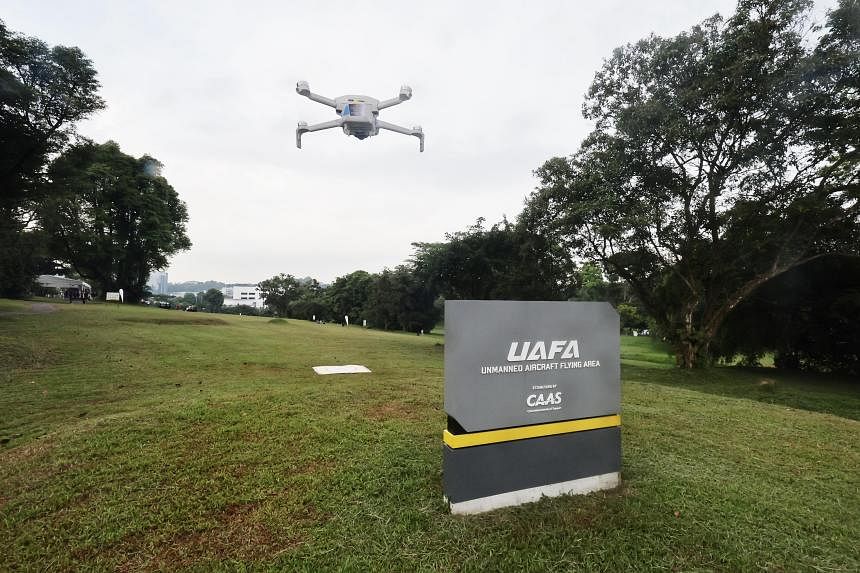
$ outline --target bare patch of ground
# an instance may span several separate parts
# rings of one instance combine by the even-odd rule
[[[215,526],[207,529],[180,533],[155,542],[140,533],[128,537],[110,548],[110,552],[122,557],[116,571],[159,571],[174,570],[208,561],[217,562],[227,560],[262,561],[298,547],[304,542],[302,535],[296,531],[296,525],[300,526],[318,522],[320,517],[312,506],[298,508],[290,513],[290,532],[276,531],[266,523],[266,508],[261,501],[228,505],[214,516]]]
[[[0,450],[0,465],[8,465],[11,467],[40,456],[46,453],[53,448],[55,444],[53,440],[43,438],[22,446],[9,448],[5,450]]]
[[[401,402],[392,401],[374,405],[369,408],[365,409],[364,414],[369,418],[378,421],[382,421],[390,419],[416,419],[421,417],[417,411],[412,407]]]

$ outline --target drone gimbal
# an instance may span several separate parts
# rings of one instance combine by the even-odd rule
[[[421,127],[417,126],[410,129],[386,122],[378,119],[379,110],[394,106],[410,99],[413,93],[409,86],[402,86],[398,97],[381,101],[367,96],[357,95],[346,95],[331,99],[311,92],[308,83],[304,81],[298,81],[296,91],[300,94],[314,101],[334,108],[340,117],[336,120],[310,125],[303,121],[298,122],[296,133],[296,139],[297,147],[301,149],[301,134],[337,127],[341,127],[346,135],[351,135],[362,140],[368,137],[377,135],[381,129],[418,137],[420,142],[420,151],[424,152],[424,135]]]

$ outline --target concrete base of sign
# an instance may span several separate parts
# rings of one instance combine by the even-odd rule
[[[450,504],[451,513],[464,515],[481,513],[505,507],[515,506],[538,501],[543,497],[554,497],[570,494],[585,494],[608,489],[612,489],[620,485],[620,472],[612,472],[604,474],[515,491]]]
[[[360,365],[336,365],[332,366],[314,366],[313,369],[316,373],[321,375],[336,374],[365,373],[371,372],[367,367]]]
[[[474,446],[453,448],[443,444],[443,489],[453,511],[457,508],[480,508],[471,511],[484,511],[497,507],[533,501],[544,495],[557,495],[570,492],[578,493],[614,487],[617,483],[617,477],[614,481],[604,476],[617,476],[621,468],[621,430],[619,426]]]

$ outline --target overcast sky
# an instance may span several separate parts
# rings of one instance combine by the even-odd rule
[[[494,223],[504,215],[513,220],[537,182],[531,172],[552,156],[572,154],[592,126],[580,116],[583,97],[595,72],[614,47],[654,34],[671,36],[716,13],[731,15],[735,2],[718,0],[495,2],[440,1],[419,2],[162,2],[2,0],[0,15],[10,29],[56,44],[79,46],[95,64],[108,108],[79,126],[80,133],[100,143],[112,138],[130,155],[152,154],[165,165],[163,173],[189,207],[191,250],[174,257],[168,270],[170,281],[205,280],[256,282],[281,272],[328,281],[359,268],[373,272],[402,263],[412,253],[411,242],[443,240],[445,233],[463,230],[481,216]],[[304,135],[302,151],[295,147],[296,121],[315,123],[336,118],[334,111],[296,94],[297,80],[309,81],[312,91],[331,97],[360,93],[381,99],[397,96],[401,83],[413,87],[413,100],[380,113],[382,119],[407,126],[421,125],[426,135],[426,152],[418,153],[418,139],[388,132],[360,142],[336,129]],[[818,2],[817,15],[834,2]]]

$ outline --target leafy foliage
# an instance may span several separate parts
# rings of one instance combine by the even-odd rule
[[[103,108],[105,103],[98,95],[99,84],[91,61],[77,47],[48,46],[41,40],[11,33],[0,20],[0,186],[3,190],[0,200],[2,208],[19,208],[36,198],[37,193],[44,191],[41,178],[50,155],[59,152],[74,134],[74,123]]]
[[[397,329],[415,332],[431,330],[441,317],[440,309],[435,305],[435,294],[415,273],[413,268],[404,265],[378,274],[371,274],[360,270],[338,278],[327,288],[314,279],[297,279],[291,275],[281,274],[259,283],[268,308],[279,315],[310,320],[314,316],[319,320],[332,320],[343,323],[343,316],[349,316],[352,325],[366,319],[371,326],[387,330]]]
[[[392,270],[386,269],[376,276],[369,297],[369,306],[366,310],[368,321],[373,325],[387,330],[393,328],[411,332],[430,331],[441,318],[441,311],[435,303],[436,295],[429,285],[420,278],[409,265],[401,265]]]
[[[846,1],[830,16],[828,29],[815,49],[806,48],[803,40],[808,3],[794,0],[767,1],[742,0],[735,15],[724,22],[718,15],[673,38],[651,37],[616,50],[596,75],[583,110],[597,126],[573,157],[549,159],[537,172],[543,186],[531,197],[526,214],[541,222],[542,233],[600,264],[629,283],[664,335],[676,345],[679,364],[688,367],[709,363],[711,343],[730,311],[770,279],[828,252],[858,253],[860,243],[857,129],[857,74],[850,75],[858,66],[857,2]]]
[[[225,282],[211,280],[205,281],[188,281],[175,283],[171,282],[167,282],[167,292],[187,292],[192,291],[197,292],[202,291],[206,291],[212,288],[219,289],[228,286]]]
[[[414,243],[415,251],[413,259],[417,273],[434,289],[447,299],[469,299],[476,300],[497,299],[520,300],[564,300],[573,294],[572,284],[574,265],[568,253],[528,228],[529,220],[524,218],[515,226],[505,220],[485,230],[482,219],[465,231],[446,235],[447,241],[439,243]]]
[[[202,297],[202,300],[205,307],[209,312],[219,312],[223,306],[224,296],[220,289],[215,288],[211,288],[206,290]]]
[[[370,297],[376,277],[365,271],[359,270],[337,278],[326,290],[325,297],[332,315],[341,321],[343,316],[350,316],[354,320],[367,318],[370,302]]]
[[[20,222],[8,212],[0,213],[0,297],[23,297],[33,289],[40,259],[38,255],[44,245],[44,237],[41,233],[27,232],[21,227]]]
[[[287,317],[290,304],[298,300],[301,294],[301,285],[298,279],[291,275],[282,273],[264,281],[258,283],[258,287],[262,292],[266,306],[274,313],[280,316]]]
[[[179,300],[182,307],[186,307],[196,305],[198,301],[198,297],[197,294],[188,292],[184,294]]]
[[[41,216],[44,227],[50,235],[53,252],[72,266],[77,273],[94,281],[102,291],[114,291],[123,287],[127,301],[136,302],[143,296],[151,270],[166,267],[169,256],[192,246],[184,230],[188,217],[186,207],[173,188],[159,172],[161,164],[149,155],[137,158],[124,154],[116,143],[109,142],[101,145],[89,143],[74,146],[54,161],[50,169],[51,186],[54,194],[42,203]]]
[[[50,272],[51,261],[46,250],[45,236],[34,229],[34,210],[37,203],[51,190],[45,185],[44,172],[50,157],[62,150],[75,133],[74,124],[104,107],[104,103],[98,95],[99,84],[92,63],[78,48],[58,46],[50,47],[40,40],[11,32],[0,19],[0,296],[24,296],[33,285],[33,277],[41,271]]]
[[[725,327],[718,340],[717,347],[721,356],[729,360],[739,354],[745,356],[745,363],[755,364],[764,353],[771,352],[775,354],[775,366],[799,370],[812,370],[860,375],[860,260],[849,257],[823,257],[793,269],[767,283],[736,308],[727,319]]]
[[[319,319],[328,317],[331,313],[329,305],[325,297],[325,289],[316,279],[310,278],[298,279],[299,289],[296,300],[289,303],[288,308],[288,316],[309,320],[316,316]]]

